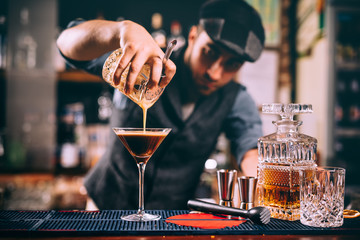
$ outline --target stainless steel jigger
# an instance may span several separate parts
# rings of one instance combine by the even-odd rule
[[[240,198],[240,204],[239,208],[242,209],[247,210],[253,208],[254,206],[255,192],[257,183],[257,179],[256,177],[246,176],[241,176],[243,177],[238,177],[239,192]]]
[[[236,182],[237,172],[236,170],[228,170],[222,169],[217,171],[217,178],[219,197],[219,205],[230,207],[234,206],[233,205],[233,203],[234,187]]]

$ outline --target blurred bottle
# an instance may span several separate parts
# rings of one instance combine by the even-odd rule
[[[34,144],[35,139],[33,138],[34,124],[40,122],[38,113],[34,109],[28,108],[22,115],[21,127],[17,130],[7,132],[8,136],[6,140],[6,157],[7,167],[11,169],[24,170],[31,170],[33,166],[31,163],[32,155],[32,147]]]
[[[111,116],[112,112],[112,95],[108,89],[104,87],[104,88],[99,97],[97,101],[99,106],[98,107],[98,117],[101,122],[108,122]]]
[[[4,162],[5,150],[3,137],[4,135],[1,131],[0,129],[0,167],[3,167],[4,166]]]
[[[345,126],[346,124],[347,119],[345,115],[346,107],[346,100],[347,96],[346,79],[345,79],[342,77],[338,77],[337,82],[337,96],[335,106],[335,112],[334,110],[335,116],[335,121],[338,126]]]
[[[5,69],[6,67],[6,61],[7,43],[7,31],[6,22],[6,18],[4,15],[0,15],[0,69]]]
[[[106,148],[108,145],[110,131],[109,130],[109,126],[106,124],[92,124],[87,127],[88,135],[88,139],[87,154],[89,158],[89,162],[90,164],[89,168],[93,167],[98,161],[105,152]]]
[[[80,103],[75,103],[66,105],[58,127],[58,146],[56,159],[55,172],[57,174],[79,174],[83,173],[87,169],[86,152],[87,138],[87,134],[85,124],[84,106]]]
[[[182,34],[182,27],[180,23],[181,22],[174,20],[176,21],[172,21],[170,28],[170,34],[167,39],[168,43],[172,41],[173,40],[177,40],[177,43],[174,49],[174,51],[175,51],[185,45],[186,41],[184,36]]]
[[[165,49],[166,47],[167,42],[166,39],[166,32],[162,29],[163,25],[163,19],[161,14],[159,13],[154,13],[152,16],[151,24],[152,28],[151,34],[155,41],[159,46],[160,48]]]
[[[30,33],[30,24],[29,11],[27,8],[23,8],[20,12],[20,29],[18,33],[15,53],[14,60],[14,65],[16,69],[22,69],[20,70],[28,69],[32,69],[36,67],[36,58],[37,44],[33,37]]]
[[[10,169],[24,169],[25,167],[27,154],[27,150],[25,146],[24,135],[23,133],[18,133],[18,132],[11,136],[9,137],[7,141],[6,156],[6,163],[7,161],[6,167]]]
[[[343,105],[341,101],[337,100],[335,104],[335,109],[334,113],[335,115],[335,121],[338,126],[343,126],[344,118],[344,110]]]
[[[350,96],[349,96],[352,101],[349,107],[349,117],[350,125],[353,127],[360,128],[360,94],[359,79],[355,77],[353,77],[350,83]]]
[[[79,149],[79,161],[82,168],[87,168],[88,162],[87,164],[86,152],[86,148],[88,139],[86,127],[86,121],[84,109],[84,105],[81,103],[76,103],[71,105],[74,114],[75,134],[75,142]]]

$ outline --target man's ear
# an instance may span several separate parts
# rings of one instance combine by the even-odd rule
[[[188,44],[191,45],[192,45],[196,38],[197,38],[198,34],[198,27],[196,26],[192,26],[190,29],[188,36]]]

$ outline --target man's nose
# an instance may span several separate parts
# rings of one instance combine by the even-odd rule
[[[219,58],[210,65],[207,71],[208,74],[213,81],[220,80],[222,77],[224,69],[223,66],[221,59],[222,58]]]

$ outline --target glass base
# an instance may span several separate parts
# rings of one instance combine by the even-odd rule
[[[135,214],[124,216],[121,217],[122,220],[129,221],[141,222],[148,221],[155,221],[160,219],[162,217],[159,215],[154,215],[145,213],[143,214],[137,214],[137,213]]]
[[[332,227],[341,227],[343,224],[343,219],[338,219],[330,221],[325,221],[317,219],[310,220],[302,219],[301,217],[300,222],[303,224],[308,226],[317,227],[327,228]]]
[[[281,207],[275,207],[266,205],[265,207],[266,207],[269,209],[271,214],[271,218],[282,219],[280,220],[296,221],[300,219],[300,209],[295,207],[293,209]]]

